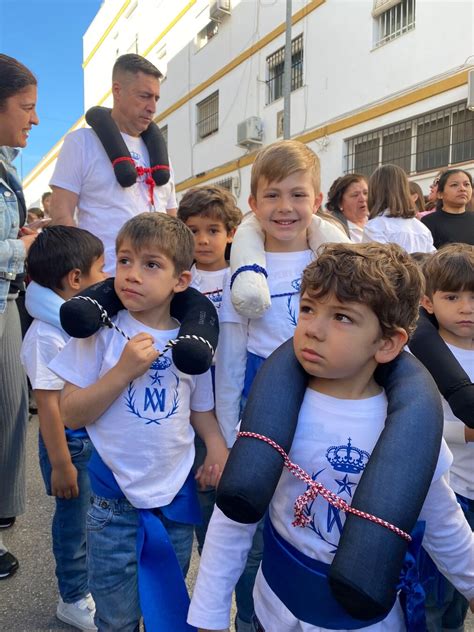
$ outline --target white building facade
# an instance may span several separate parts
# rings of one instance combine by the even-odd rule
[[[468,108],[469,82],[474,96],[474,55],[474,0],[292,0],[292,48],[291,136],[308,144],[321,158],[323,192],[327,192],[334,178],[353,170],[369,175],[381,163],[394,163],[404,167],[410,178],[419,182],[425,192],[439,168],[456,164],[474,172],[474,112]],[[137,51],[156,65],[164,75],[156,120],[167,137],[170,157],[173,163],[178,194],[195,185],[218,182],[232,189],[243,211],[247,209],[251,167],[257,149],[282,137],[282,82],[286,0],[105,0],[84,37],[84,109],[97,105],[111,106],[111,70],[117,55]],[[47,189],[62,138],[26,178],[24,184],[29,205]],[[71,129],[86,125],[82,117]]]

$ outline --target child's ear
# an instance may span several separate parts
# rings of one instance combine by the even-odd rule
[[[248,203],[251,209],[255,214],[257,207],[257,205],[256,198],[251,194],[250,195],[248,199]]]
[[[227,244],[228,244],[232,243],[236,230],[236,228],[232,229],[227,232]]]
[[[81,288],[81,280],[82,274],[80,269],[76,268],[69,271],[65,278],[66,282],[70,289],[74,290],[78,292]]]
[[[189,286],[192,280],[192,275],[191,271],[188,270],[181,272],[178,276],[176,284],[174,288],[174,292],[177,293],[185,291]]]
[[[398,356],[407,342],[408,338],[407,332],[401,328],[397,328],[395,332],[392,335],[382,338],[380,342],[380,346],[375,355],[375,360],[380,364],[389,362]]]
[[[316,213],[319,208],[320,208],[322,204],[323,198],[324,197],[322,192],[320,192],[315,198],[315,200],[313,209],[313,213]]]
[[[433,304],[431,299],[426,295],[424,295],[421,300],[420,303],[421,305],[428,313],[433,314],[434,312]]]

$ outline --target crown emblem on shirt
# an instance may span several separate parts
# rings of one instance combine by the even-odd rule
[[[354,473],[359,473],[363,471],[370,457],[369,453],[356,447],[353,447],[351,443],[351,438],[348,438],[348,442],[346,445],[334,446],[329,447],[326,453],[326,458],[334,469],[338,471]]]
[[[156,360],[154,361],[150,367],[151,370],[164,370],[171,366],[172,363],[170,359],[166,357],[162,356],[161,356]]]

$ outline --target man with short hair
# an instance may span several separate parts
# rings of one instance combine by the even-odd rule
[[[51,206],[51,216],[55,224],[72,225],[76,223],[81,228],[89,230],[103,241],[105,249],[105,271],[113,273],[115,265],[114,243],[117,233],[128,219],[146,210],[165,212],[175,216],[177,207],[172,168],[169,183],[153,189],[153,205],[150,201],[149,188],[145,181],[146,176],[138,176],[135,185],[124,188],[117,182],[111,162],[95,132],[90,127],[74,131],[67,135],[62,146],[50,184],[53,191]],[[119,57],[113,66],[112,79],[113,106],[110,114],[118,127],[132,158],[137,166],[150,167],[149,154],[141,135],[153,121],[160,92],[161,72],[149,61],[137,54],[127,54]]]

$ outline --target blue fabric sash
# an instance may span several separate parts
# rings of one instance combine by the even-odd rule
[[[185,623],[189,605],[189,598],[181,569],[165,528],[158,516],[154,514],[153,510],[137,509],[139,516],[139,526],[137,530],[137,549],[138,587],[140,604],[147,632],[191,632],[197,629]],[[175,521],[190,524],[195,524],[200,521],[200,513],[195,483],[191,472],[184,485],[170,504],[159,509],[168,518]],[[92,491],[99,496],[112,499],[125,498],[111,471],[102,460],[95,449],[88,465]]]
[[[269,586],[296,618],[310,624],[332,630],[351,630],[367,627],[384,619],[386,615],[366,621],[356,619],[348,615],[332,594],[328,581],[329,566],[304,554],[281,537],[267,517],[264,528],[264,550],[262,564],[262,572]],[[424,530],[424,523],[418,523],[412,535],[413,540],[410,546],[402,573],[402,578],[398,589],[402,591],[400,600],[404,613],[408,632],[426,632],[426,625],[424,614],[424,592],[418,581],[416,570],[417,552],[420,548]]]
[[[266,359],[262,357],[247,351],[247,359],[245,377],[243,390],[241,395],[246,399],[247,399],[254,379],[260,367]]]
[[[329,569],[328,565],[307,556],[283,539],[278,533],[267,517],[264,528],[264,550],[262,564],[262,572],[268,584],[273,591],[297,619],[310,624],[332,630],[351,630],[366,627],[382,620],[385,616],[367,621],[356,620],[345,612],[342,607],[335,599],[330,589],[327,577]]]

